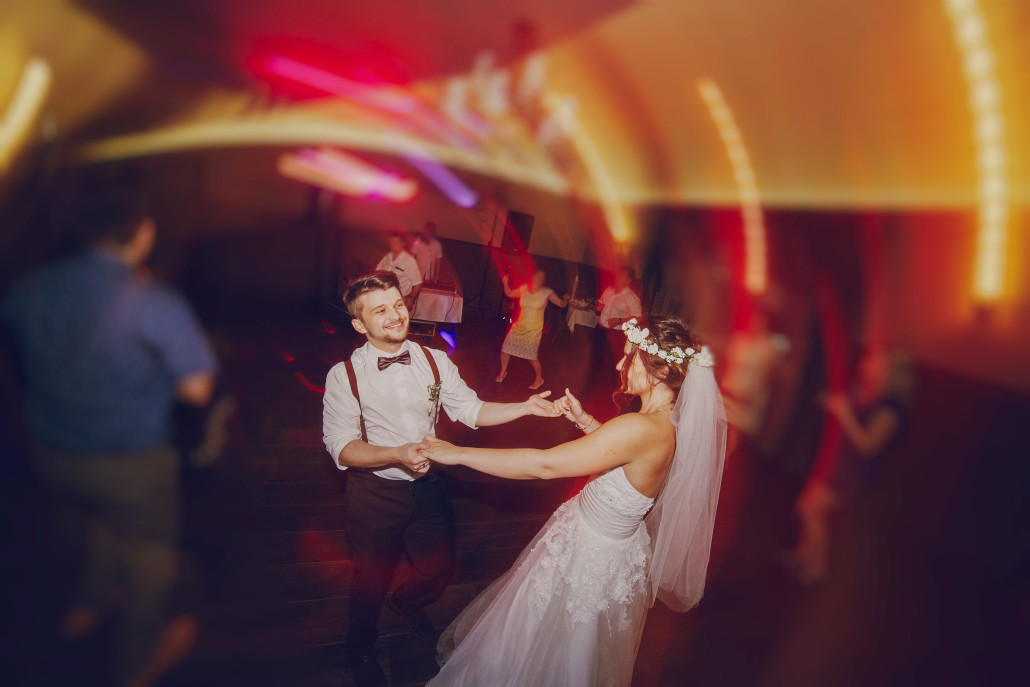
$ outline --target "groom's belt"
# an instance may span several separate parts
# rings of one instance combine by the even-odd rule
[[[380,476],[370,469],[349,467],[346,472],[367,481],[366,478],[372,478],[376,484],[390,488],[398,488],[402,486],[408,486],[415,482],[424,483],[434,482],[440,479],[440,473],[436,472],[430,472],[413,480],[401,479],[391,479]]]

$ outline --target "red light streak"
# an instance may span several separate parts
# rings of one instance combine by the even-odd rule
[[[302,372],[298,371],[294,375],[303,386],[314,393],[323,394],[325,393],[325,388],[321,387],[310,382]]]

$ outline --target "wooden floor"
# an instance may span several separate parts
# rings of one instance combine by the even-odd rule
[[[1025,514],[1014,517],[986,495],[996,484],[1025,483],[1028,471],[1009,459],[1028,444],[1012,438],[1027,399],[994,395],[945,376],[929,377],[921,387],[926,399],[962,392],[965,402],[949,412],[965,443],[950,443],[939,436],[940,418],[930,403],[914,418],[912,436],[887,482],[839,523],[840,540],[832,579],[815,591],[793,585],[778,567],[778,555],[793,538],[792,500],[801,479],[774,459],[738,453],[728,459],[713,551],[711,578],[702,606],[688,614],[674,614],[658,603],[648,617],[633,680],[637,687],[685,685],[999,684],[1009,669],[1003,649],[1026,638],[1028,598],[1019,581],[1026,551],[980,542],[964,521],[977,512],[976,527],[1012,528]],[[218,341],[230,386],[241,402],[234,443],[220,464],[185,471],[186,528],[184,582],[173,610],[194,615],[202,627],[194,651],[165,679],[164,685],[352,685],[342,657],[351,566],[341,519],[346,474],[336,469],[321,443],[321,387],[328,369],[360,342],[342,324],[310,318],[223,332]],[[111,627],[78,646],[54,638],[53,623],[69,594],[78,552],[59,548],[49,538],[44,496],[21,469],[4,486],[5,510],[13,522],[6,532],[10,639],[1,669],[15,685],[101,684]],[[579,489],[583,480],[508,482],[458,468],[445,472],[457,515],[459,566],[452,586],[428,612],[441,628],[509,565],[555,507]],[[501,323],[459,325],[452,357],[467,382],[486,400],[514,401],[526,398],[533,373],[517,359],[505,383],[495,384]],[[612,413],[608,378],[590,370],[588,332],[560,330],[547,338],[542,353],[548,389],[585,389],[587,407]],[[422,685],[436,672],[433,650],[410,637],[399,617],[384,608],[377,653],[394,687]],[[442,420],[439,435],[459,443],[498,446],[550,446],[578,435],[566,421],[527,418],[505,426],[474,431]],[[972,473],[974,443],[991,421],[996,435],[994,471],[970,492],[955,487]],[[1002,553],[1012,560],[992,589],[969,589],[972,583],[987,584]],[[1018,504],[1024,491],[1017,489],[1002,504]],[[438,334],[430,345],[448,349]]]

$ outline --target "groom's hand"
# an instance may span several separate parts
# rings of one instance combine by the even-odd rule
[[[535,415],[545,417],[557,417],[562,414],[555,406],[555,404],[546,400],[546,399],[552,392],[547,391],[531,396],[524,404],[525,410],[527,414]]]
[[[422,442],[406,444],[398,447],[399,454],[397,462],[406,469],[414,473],[419,474],[425,473],[429,469],[431,462],[424,452],[430,448],[429,442],[424,439]]]

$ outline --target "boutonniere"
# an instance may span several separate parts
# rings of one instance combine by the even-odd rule
[[[435,428],[439,403],[439,398],[441,387],[441,383],[439,381],[431,385],[427,385],[427,389],[429,393],[429,399],[431,405],[428,413],[431,419],[432,424]]]

